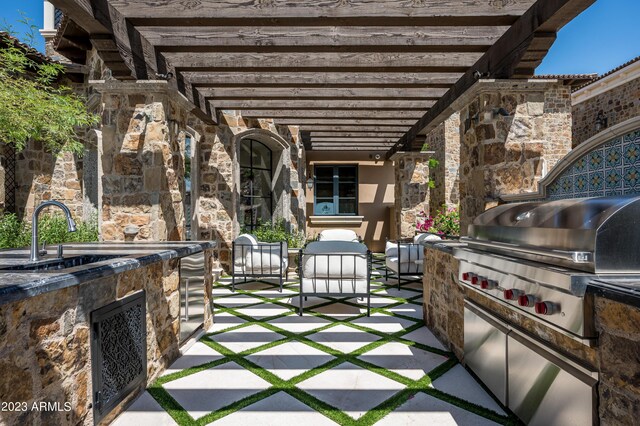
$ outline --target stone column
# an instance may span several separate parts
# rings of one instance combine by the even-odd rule
[[[166,82],[94,82],[93,87],[102,94],[103,112],[101,161],[102,171],[102,211],[101,236],[103,240],[124,241],[126,228],[129,235],[135,234],[134,240],[164,241],[169,240],[183,240],[185,236],[184,206],[182,200],[185,189],[184,176],[184,130],[186,126],[186,111],[189,105],[180,105],[180,96],[174,96]]]
[[[389,158],[394,162],[395,178],[395,215],[397,234],[398,238],[409,238],[414,236],[418,214],[422,210],[429,211],[429,166],[428,161],[433,153],[419,152],[397,152]]]
[[[460,156],[460,114],[456,112],[427,135],[425,142],[429,150],[434,151],[433,158],[439,163],[434,167],[432,166],[430,170],[430,179],[433,183],[434,187],[430,189],[429,198],[429,210],[432,215],[442,208],[443,204],[447,208],[456,207],[459,203],[459,178]]]
[[[539,179],[570,151],[572,135],[570,87],[557,80],[488,80],[478,82],[462,99],[467,103],[460,108],[462,141],[460,152],[460,177],[461,233],[466,236],[468,226],[477,215],[499,203],[502,196],[536,191]]]

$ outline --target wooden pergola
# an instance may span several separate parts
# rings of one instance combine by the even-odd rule
[[[193,103],[199,116],[208,122],[217,122],[218,110],[239,110],[244,117],[272,118],[279,124],[300,125],[307,150],[372,150],[392,152],[421,149],[420,134],[451,113],[449,106],[480,78],[530,78],[555,40],[557,31],[596,0],[328,0],[324,1],[282,0],[49,0],[67,16],[58,38],[59,46],[71,57],[83,57],[78,50],[87,49],[89,40],[117,79],[154,79],[165,76]]]

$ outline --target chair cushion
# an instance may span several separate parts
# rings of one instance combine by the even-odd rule
[[[409,243],[402,243],[398,244],[397,242],[387,241],[385,248],[385,257],[398,257],[398,252],[402,264],[403,263],[411,263],[416,260],[423,259],[424,255],[424,249],[421,245],[417,244]]]
[[[358,236],[355,231],[351,230],[343,229],[328,229],[320,232],[318,239],[318,241],[338,241],[359,242]]]
[[[390,257],[386,257],[385,264],[387,268],[395,273],[410,273],[423,274],[423,262],[421,261],[410,262],[398,264],[398,258],[392,256]]]
[[[302,262],[302,272],[304,277],[311,278],[345,278],[343,279],[362,278],[366,280],[368,276],[368,259],[367,255],[368,249],[364,244],[352,242],[340,241],[319,241],[310,243],[303,251]]]
[[[367,279],[345,279],[315,278],[303,278],[301,281],[301,289],[302,293],[339,294],[367,294]]]
[[[413,240],[414,243],[419,243],[423,241],[438,241],[443,239],[439,236],[434,234],[428,233],[422,233],[416,235]]]
[[[236,238],[233,242],[236,244],[234,258],[234,264],[237,266],[242,266],[246,264],[248,255],[253,247],[258,247],[258,242],[256,237],[252,234],[242,234]]]

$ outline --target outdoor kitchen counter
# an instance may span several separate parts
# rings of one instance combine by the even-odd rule
[[[634,278],[618,279],[608,279],[606,278],[596,279],[590,282],[587,288],[587,292],[595,295],[595,296],[640,308],[640,276]],[[427,249],[435,250],[453,256],[453,249],[467,247],[466,243],[455,240],[444,240],[440,241],[425,241],[420,243]]]
[[[468,245],[467,244],[458,240],[443,240],[437,241],[422,241],[421,244],[426,248],[431,248],[446,253],[453,254],[453,250],[456,248],[465,247]]]
[[[119,256],[114,258],[54,271],[15,271],[10,268],[29,264],[29,249],[0,250],[0,270],[0,288],[0,306],[9,303],[36,296],[41,294],[79,285],[86,282],[119,274],[146,266],[154,263],[187,256],[215,247],[215,242],[164,242],[144,243],[103,242],[99,243],[65,244],[63,258],[67,259],[79,256]],[[48,254],[43,256],[43,260],[55,260],[57,246],[47,246]]]
[[[64,245],[64,259],[81,258],[88,264],[68,260],[65,269],[42,272],[17,271],[0,273],[0,401],[22,402],[29,408],[37,401],[67,405],[71,411],[41,412],[36,410],[3,412],[1,424],[46,424],[107,425],[131,401],[165,371],[180,355],[183,327],[187,327],[182,302],[190,279],[191,285],[190,301],[202,307],[198,317],[201,329],[207,329],[213,324],[213,303],[211,299],[215,242],[156,242],[152,243],[100,243]],[[0,251],[0,268],[30,266],[27,250]],[[56,258],[56,246],[51,246],[45,260]],[[117,377],[118,381],[111,381],[108,377]]]

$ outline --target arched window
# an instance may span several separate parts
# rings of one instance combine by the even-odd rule
[[[271,221],[273,209],[272,182],[272,152],[265,144],[253,139],[243,139],[240,145],[240,191],[241,195],[240,216],[241,225],[250,232],[262,223]]]

